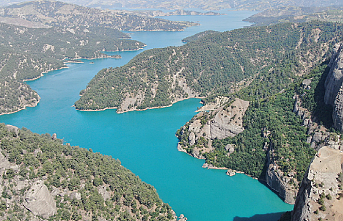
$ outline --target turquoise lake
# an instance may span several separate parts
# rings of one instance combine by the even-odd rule
[[[200,106],[199,99],[191,99],[176,103],[172,107],[119,114],[114,110],[91,112],[76,111],[72,106],[79,97],[79,93],[101,68],[121,66],[125,64],[136,55],[144,50],[135,52],[113,52],[121,55],[123,59],[98,59],[90,61],[85,59],[83,64],[69,64],[69,68],[51,72],[39,79],[27,83],[41,95],[41,100],[37,107],[29,108],[13,114],[0,116],[0,122],[21,127],[25,127],[37,133],[56,133],[57,137],[72,145],[88,148],[120,160],[124,166],[128,168],[146,182],[154,186],[164,202],[169,203],[178,215],[183,214],[191,221],[228,220],[277,220],[281,212],[292,210],[293,206],[283,203],[281,199],[265,186],[256,180],[241,174],[231,177],[227,176],[224,170],[211,170],[202,168],[203,160],[199,160],[177,150],[177,139],[174,133],[196,114],[195,110]],[[189,28],[182,32],[140,32],[130,33],[133,39],[141,41],[147,44],[145,50],[151,48],[182,45],[183,38],[205,30],[225,31],[250,25],[241,20],[255,13],[246,11],[225,11],[226,15],[220,16],[178,16],[166,17],[171,20],[185,20],[198,22],[202,25]]]

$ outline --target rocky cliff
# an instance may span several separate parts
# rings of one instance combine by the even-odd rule
[[[336,49],[331,59],[329,64],[330,68],[330,71],[325,82],[325,95],[324,100],[326,104],[333,106],[333,115],[332,115],[334,126],[337,130],[343,131],[343,89],[342,85],[343,81],[343,45],[336,45]]]
[[[343,195],[342,188],[343,174],[343,143],[339,135],[329,132],[322,126],[320,126],[311,119],[311,114],[306,109],[301,107],[301,99],[297,96],[294,108],[294,112],[303,118],[303,125],[307,125],[308,129],[307,134],[310,135],[307,140],[311,147],[319,151],[311,163],[302,181],[296,200],[292,216],[292,221],[328,220],[336,221],[343,219],[343,215],[342,211],[343,205],[341,198]],[[342,132],[343,89],[342,85],[343,81],[343,57],[342,44],[337,44],[331,58],[329,65],[330,69],[325,81],[325,88],[324,103],[333,106],[333,111],[332,116],[334,127]]]
[[[292,213],[292,221],[328,220],[336,221],[343,220],[343,199],[340,198],[343,196],[342,185],[342,177],[343,155],[342,151],[334,149],[329,146],[323,146],[318,152],[318,153],[310,165],[306,173],[299,190],[293,212]]]
[[[293,176],[289,175],[290,176],[284,176],[283,172],[280,170],[278,164],[274,161],[272,151],[270,150],[267,155],[267,164],[266,176],[265,181],[269,188],[270,188],[278,194],[280,198],[284,200],[284,202],[288,203],[289,204],[294,204],[297,192],[297,189],[290,180],[294,180]]]

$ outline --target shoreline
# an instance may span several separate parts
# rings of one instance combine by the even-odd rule
[[[22,81],[23,83],[31,81],[34,81],[39,79],[50,72],[55,71],[66,69],[70,68],[66,65],[69,64],[81,64],[85,62],[69,61],[65,61],[66,58],[61,61],[63,62],[64,66],[59,68],[55,68],[41,72],[39,76],[29,79],[23,79]],[[40,101],[40,97],[38,93],[37,92],[33,90],[33,91],[37,93],[38,97],[38,101],[33,105],[24,105],[24,107],[12,112],[0,113],[0,116],[9,114],[13,114],[26,109],[26,107],[36,107]],[[120,58],[111,56],[112,55],[107,55],[103,53],[104,57],[83,58],[77,58],[77,59],[81,59],[92,60],[106,58],[121,59],[121,56]],[[132,50],[122,50],[125,51],[136,51],[144,49],[144,47],[148,46],[145,44],[144,44],[143,48],[140,48]],[[110,52],[120,52],[120,50],[116,51],[107,51]],[[109,109],[116,109],[114,108],[106,108]],[[76,58],[74,58],[75,59],[76,61]]]
[[[259,178],[251,176],[251,175],[244,173],[246,172],[235,170],[230,168],[224,167],[218,167],[214,166],[211,164],[206,163],[206,161],[205,161],[203,165],[202,166],[203,169],[207,169],[222,170],[226,170],[226,175],[232,177],[230,176],[234,176],[238,173],[239,174],[243,174],[253,179],[257,180],[261,182],[259,179]],[[183,152],[192,157],[200,160],[207,160],[203,158],[203,159],[196,157],[186,152],[185,149],[181,148],[179,148],[179,141],[178,144],[178,148],[177,148],[179,152]]]
[[[26,79],[22,81],[24,82],[37,80],[42,77],[46,74],[47,74],[52,71],[55,71],[69,68],[68,66],[64,66],[60,68],[59,68],[46,71],[42,72],[40,75],[40,76],[30,79]]]
[[[4,115],[13,114],[26,109],[28,107],[36,107],[38,105],[40,101],[40,97],[38,93],[37,92],[38,97],[38,101],[33,105],[24,105],[24,107],[19,109],[18,110],[6,113],[0,113],[0,116]]]
[[[206,97],[191,97],[189,98],[181,99],[173,102],[169,105],[156,107],[148,107],[144,109],[133,109],[122,111],[117,111],[116,113],[120,114],[133,111],[144,111],[154,109],[158,109],[170,107],[174,104],[178,102],[194,98],[197,99],[201,99]],[[118,109],[118,107],[105,107],[107,108],[99,109],[94,109],[96,110],[88,109],[82,110],[75,108],[76,110],[81,111],[103,111],[107,110]],[[72,107],[75,107],[75,105],[72,105]],[[199,103],[201,103],[200,101]],[[195,112],[197,112],[196,110]]]
[[[253,179],[258,180],[259,180],[259,179],[250,175],[244,173],[244,172],[228,168],[224,167],[218,167],[205,163],[204,163],[202,167],[202,168],[207,169],[223,170],[227,170],[226,173],[226,175],[232,177],[230,176],[234,176],[238,173],[239,174],[243,174]],[[204,166],[205,165],[207,166]]]
[[[77,58],[73,58],[73,60],[65,60],[68,59],[67,57],[62,60],[61,61],[66,65],[59,68],[56,68],[42,72],[41,72],[40,76],[30,79],[24,79],[23,82],[32,81],[36,80],[44,76],[44,74],[46,74],[52,71],[55,71],[70,68],[65,64],[81,64],[85,62],[79,61],[72,61],[75,60],[80,59],[91,60],[107,58],[121,59],[122,58],[114,57],[112,56],[114,55],[106,55],[105,53],[101,53],[104,51],[99,51],[100,53],[104,55],[104,56],[95,57],[87,58],[81,57]],[[141,48],[130,50],[126,50],[108,51],[105,52],[119,52],[134,51],[138,51],[143,49],[148,45],[144,44],[145,45]]]

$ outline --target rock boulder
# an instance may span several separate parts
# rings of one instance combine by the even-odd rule
[[[25,195],[25,199],[23,203],[24,207],[31,211],[34,215],[39,216],[41,216],[46,219],[53,215],[57,213],[56,203],[52,195],[46,186],[43,181],[39,180],[34,183],[29,190],[26,191]]]

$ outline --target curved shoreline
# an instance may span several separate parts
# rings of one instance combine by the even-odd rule
[[[40,100],[40,97],[38,93],[37,92],[38,99],[39,100],[32,105],[24,105],[24,107],[19,109],[15,111],[10,112],[6,113],[8,112],[4,113],[0,113],[0,116],[5,115],[12,114],[20,111],[26,109],[26,107],[35,107],[39,104]]]
[[[39,79],[50,72],[70,68],[66,65],[69,64],[74,64],[72,63],[80,64],[85,62],[68,61],[70,62],[64,60],[68,58],[62,59],[64,66],[57,68],[55,68],[41,72],[42,73],[38,76],[30,79],[23,79],[22,81],[23,83],[31,81],[34,81]],[[38,97],[38,101],[35,104],[31,105],[24,105],[24,107],[20,108],[17,110],[9,112],[4,113],[0,113],[0,116],[10,114],[12,114],[26,109],[26,107],[36,107],[40,101],[40,97],[38,93],[34,90],[32,88],[32,91],[36,92]],[[72,58],[75,59],[81,59],[92,60],[105,58],[121,59],[121,55],[120,57],[115,57],[111,55],[107,55],[99,51],[99,52],[104,55],[102,56],[90,58]],[[136,51],[144,49],[147,45],[145,43],[144,46],[141,48],[130,50],[122,50],[123,51]],[[121,50],[116,50],[118,51],[107,51],[110,52],[120,52]],[[114,108],[106,108],[109,109],[116,109]]]
[[[59,68],[53,68],[53,69],[42,72],[41,73],[40,75],[34,78],[30,79],[24,79],[23,82],[32,81],[36,80],[44,76],[44,74],[48,74],[50,72],[65,69],[70,68],[65,64],[80,64],[85,63],[81,61],[79,62],[75,61],[75,60],[80,59],[91,60],[107,58],[121,59],[121,55],[120,57],[115,57],[112,55],[108,55],[102,52],[119,52],[134,51],[138,51],[143,49],[148,45],[144,44],[142,48],[140,48],[129,50],[125,50],[107,51],[98,51],[104,56],[90,57],[91,58],[84,57],[72,58],[73,60],[67,61],[68,58],[66,57],[62,60],[65,66],[63,66]],[[57,58],[56,60],[58,60]],[[61,61],[60,59],[59,61]]]
[[[186,100],[195,98],[196,99],[201,99],[206,97],[191,97],[189,98],[181,99],[173,102],[169,105],[164,106],[152,107],[148,107],[144,109],[133,109],[122,111],[117,111],[116,113],[120,114],[133,111],[144,111],[154,109],[158,109],[170,107],[174,104],[178,102]],[[85,109],[83,110],[75,108],[76,110],[81,111],[103,111],[107,110],[118,109],[118,107],[105,107],[107,108],[99,109]],[[72,107],[75,107],[75,105],[72,105]],[[200,101],[199,103],[201,103]]]

